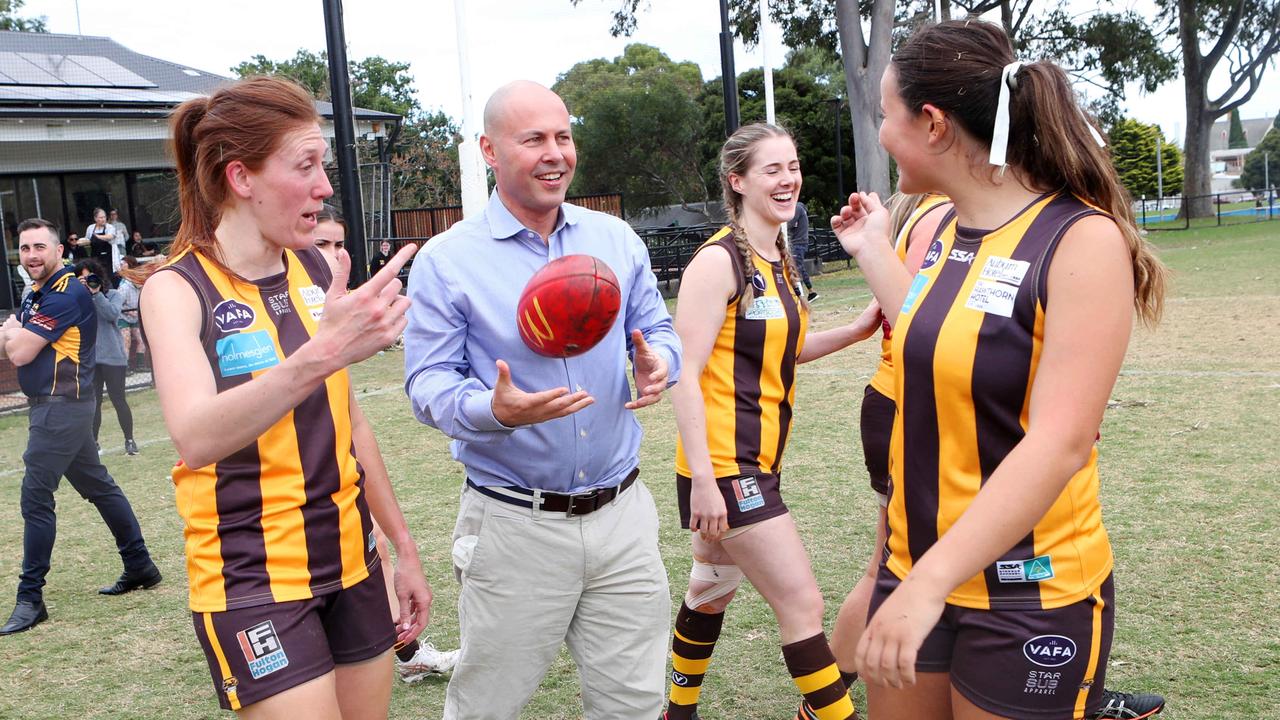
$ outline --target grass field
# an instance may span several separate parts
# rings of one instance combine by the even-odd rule
[[[1107,677],[1107,686],[1132,691],[1160,691],[1170,699],[1168,718],[1280,718],[1280,528],[1275,510],[1280,506],[1280,289],[1280,222],[1152,235],[1175,274],[1164,324],[1155,332],[1138,329],[1101,433],[1104,512],[1117,557],[1117,633]],[[220,715],[187,612],[181,527],[167,475],[176,456],[162,425],[154,391],[131,395],[142,454],[127,458],[110,408],[103,422],[104,461],[130,497],[165,582],[154,590],[109,599],[95,593],[121,571],[111,537],[93,509],[64,484],[59,511],[60,534],[45,596],[51,619],[30,632],[0,639],[0,718],[206,718]],[[787,452],[786,498],[800,524],[827,603],[829,621],[871,552],[875,505],[867,484],[854,421],[862,388],[875,365],[876,342],[869,342],[801,368],[793,439]],[[430,638],[441,647],[457,647],[456,586],[450,571],[450,538],[462,476],[442,436],[413,420],[401,388],[402,356],[388,352],[353,369],[355,388],[376,430],[436,595]],[[702,716],[708,720],[792,717],[798,700],[781,659],[775,620],[756,592],[746,589],[732,605],[703,695]],[[675,430],[669,403],[641,412],[647,433],[642,468],[663,514],[662,544],[673,591],[682,592],[690,563],[687,539],[677,524],[672,476]],[[0,417],[0,570],[4,592],[12,592],[20,566],[22,524],[18,507],[26,418]],[[870,297],[858,274],[841,269],[816,278],[822,297],[814,308],[817,328],[848,320]],[[581,716],[575,669],[563,652],[523,718],[573,718]],[[431,680],[394,689],[392,717],[439,718],[446,682]]]

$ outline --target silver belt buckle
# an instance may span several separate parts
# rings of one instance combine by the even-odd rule
[[[601,489],[596,489],[586,493],[570,495],[568,506],[566,510],[566,518],[570,518],[575,517],[574,508],[574,503],[579,499],[588,499],[593,498],[599,495]]]

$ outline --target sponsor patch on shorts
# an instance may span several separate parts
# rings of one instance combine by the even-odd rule
[[[997,577],[1000,583],[1011,583],[1040,582],[1055,577],[1050,556],[1045,555],[1026,560],[997,561],[996,565]]]
[[[289,666],[289,661],[277,635],[272,620],[267,620],[239,632],[236,636],[252,676],[255,680]]]
[[[743,476],[731,480],[739,512],[745,512],[764,506],[765,500],[754,477],[750,476]]]

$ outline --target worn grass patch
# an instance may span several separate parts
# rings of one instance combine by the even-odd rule
[[[1117,635],[1106,684],[1122,690],[1163,692],[1171,702],[1163,718],[1280,718],[1280,650],[1275,613],[1280,604],[1280,530],[1277,526],[1280,406],[1280,223],[1151,234],[1174,273],[1165,321],[1156,331],[1137,330],[1101,433],[1104,512],[1117,557]],[[131,394],[142,454],[125,457],[112,410],[103,421],[105,461],[129,496],[166,581],[158,588],[113,599],[95,594],[120,572],[112,540],[93,508],[66,487],[59,494],[59,536],[46,595],[52,618],[31,632],[0,639],[0,718],[204,718],[220,716],[187,610],[181,528],[167,477],[175,455],[162,426],[154,392]],[[862,389],[875,365],[875,341],[801,368],[793,439],[787,452],[786,497],[802,529],[831,618],[871,551],[874,502],[867,485],[854,421]],[[462,475],[441,435],[416,423],[401,390],[402,356],[389,352],[353,369],[355,388],[378,436],[435,591],[434,621],[427,634],[439,646],[457,646],[456,586],[449,568],[449,545]],[[746,589],[732,605],[704,691],[701,714],[706,720],[790,717],[799,699],[781,660],[775,621],[758,594]],[[647,434],[642,465],[663,517],[662,546],[674,594],[682,592],[690,563],[687,537],[677,526],[672,476],[675,430],[669,403],[640,413]],[[22,523],[17,504],[27,419],[19,416],[0,419],[0,545],[0,576],[13,584],[20,568]],[[832,263],[818,279],[814,323],[819,328],[850,320],[871,297],[859,274]],[[564,719],[582,716],[576,669],[563,652],[522,717]],[[439,717],[446,683],[431,679],[394,689],[392,717]]]

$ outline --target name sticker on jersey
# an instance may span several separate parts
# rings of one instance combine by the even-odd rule
[[[740,513],[761,507],[766,503],[754,477],[747,476],[732,479],[732,485]]]
[[[270,619],[239,632],[236,635],[252,677],[257,679],[289,666],[289,661]]]
[[[299,288],[299,293],[304,305],[310,307],[324,304],[325,300],[325,293],[318,285],[312,285]]]
[[[265,329],[249,333],[240,333],[218,339],[215,347],[218,357],[219,371],[223,378],[245,374],[275,366],[280,362],[273,340]]]
[[[1026,273],[1030,266],[1030,262],[1013,260],[1006,258],[992,256],[988,258],[980,274],[980,278],[1010,284],[1016,287],[1021,285]]]
[[[779,297],[764,296],[755,298],[748,310],[745,317],[750,320],[764,320],[785,318],[785,312]]]
[[[1051,579],[1055,576],[1050,556],[1045,555],[1027,560],[997,561],[996,566],[998,580],[1002,583],[1013,583],[1036,582]]]
[[[912,309],[920,294],[928,284],[929,280],[927,276],[918,273],[914,278],[900,310],[900,314],[908,314]]]
[[[999,315],[1008,318],[1012,316],[1017,289],[1007,284],[979,279],[975,283],[964,307],[986,313]]]

